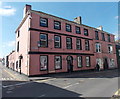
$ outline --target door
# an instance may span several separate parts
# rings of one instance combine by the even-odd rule
[[[104,70],[107,70],[108,68],[108,63],[107,58],[104,58]]]
[[[67,56],[67,64],[68,72],[72,72],[73,70],[73,57],[71,56]]]

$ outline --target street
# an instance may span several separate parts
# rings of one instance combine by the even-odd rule
[[[79,73],[79,72],[71,74],[62,74],[55,76],[52,77],[48,79],[42,80],[28,81],[30,80],[24,79],[22,81],[22,77],[19,76],[19,74],[17,74],[11,70],[9,70],[5,67],[2,66],[2,64],[0,64],[0,68],[2,69],[2,97],[112,97],[114,94],[118,89],[118,71],[117,69],[113,70],[102,71],[98,72],[88,72],[84,73],[84,72]]]

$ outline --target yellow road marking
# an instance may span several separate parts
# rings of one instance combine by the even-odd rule
[[[119,91],[116,91],[114,95],[119,95],[120,97],[120,89],[117,90]]]
[[[56,79],[57,78],[52,78],[52,79],[40,80],[34,82],[46,82],[47,81]]]
[[[14,78],[16,77],[11,73],[7,71],[4,69],[4,71],[8,73],[8,74]]]

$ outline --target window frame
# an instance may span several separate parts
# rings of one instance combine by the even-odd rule
[[[61,30],[61,22],[59,21],[55,21],[54,19],[54,29],[59,30]],[[56,22],[60,23],[59,24],[59,28],[56,28],[55,23]]]
[[[91,66],[90,57],[91,56],[86,56],[85,59],[86,67],[90,67]],[[87,66],[87,62],[86,58],[89,57],[89,66]]]
[[[89,36],[88,29],[84,28],[84,33],[85,36]],[[87,35],[85,32],[85,31],[87,31]]]
[[[72,38],[70,37],[66,37],[66,47],[67,49],[72,49]],[[67,46],[67,39],[70,39],[71,41],[71,47],[69,48]]]
[[[48,34],[42,33],[40,33],[39,38],[40,43],[40,47],[45,48],[49,47],[48,46]],[[46,46],[41,46],[41,35],[46,35]]]
[[[48,27],[48,19],[46,18],[40,17],[40,26],[43,27]],[[46,25],[42,25],[41,20],[41,19],[45,19],[46,21]]]
[[[85,50],[88,51],[90,50],[89,40],[85,40]],[[87,49],[86,46],[86,41],[88,42],[87,45]]]
[[[78,68],[82,68],[83,66],[83,61],[82,56],[77,56],[77,66]],[[78,66],[78,57],[81,57],[81,66]]]
[[[48,64],[49,60],[48,59],[48,55],[40,55],[39,58],[39,62],[40,60],[39,65],[40,69],[38,70],[43,71],[47,71],[48,69]],[[41,58],[42,56],[46,56],[47,61],[46,65],[47,63],[46,69],[41,69]]]
[[[111,42],[110,38],[110,34],[107,34],[108,42]]]
[[[82,50],[82,44],[81,39],[77,38],[76,39],[76,49],[78,50]],[[77,44],[77,40],[81,41],[79,43],[81,44]],[[80,48],[77,47],[78,45],[79,47]]]
[[[105,41],[105,33],[101,33],[102,37],[102,41]]]
[[[55,55],[54,58],[54,66],[55,70],[59,70],[62,69],[62,56],[58,55]],[[56,57],[60,57],[60,68],[56,68],[56,60],[55,62],[56,58]]]
[[[96,53],[101,53],[101,43],[97,42],[95,43]],[[97,49],[97,47],[98,47],[98,48]]]
[[[66,23],[65,27],[66,25],[66,31],[68,32],[72,32],[72,28],[71,24]],[[67,27],[68,25],[70,28],[69,30]]]
[[[19,45],[20,45],[18,40],[17,45],[17,52],[19,52]]]
[[[75,26],[76,35],[77,34],[81,34],[81,28],[77,26]],[[79,31],[76,30],[79,29]]]
[[[61,40],[61,36],[57,35],[54,35],[54,48],[61,48]],[[59,37],[60,39],[59,43],[60,45],[59,47],[55,47],[55,37]]]
[[[99,35],[98,31],[95,31],[95,40],[99,40]]]
[[[108,53],[113,53],[113,45],[109,44],[108,45]],[[110,46],[110,51],[109,49]],[[112,50],[111,51],[111,49],[112,49]]]

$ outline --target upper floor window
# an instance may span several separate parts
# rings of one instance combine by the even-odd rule
[[[89,40],[85,40],[85,50],[89,50]]]
[[[88,29],[84,29],[84,35],[87,36],[88,36]]]
[[[78,67],[82,67],[82,56],[79,56],[77,57]]]
[[[18,38],[20,35],[20,30],[18,30],[17,35]]]
[[[81,33],[80,29],[81,28],[76,26],[75,29],[76,29],[76,33],[79,34]]]
[[[47,70],[48,64],[48,56],[40,56],[40,70]]]
[[[55,69],[62,69],[62,57],[60,56],[55,56]]]
[[[17,43],[17,52],[19,52],[19,40]]]
[[[105,36],[103,32],[102,35],[102,41],[105,41]]]
[[[47,34],[40,34],[40,47],[47,47],[48,45],[48,39]]]
[[[81,39],[76,39],[76,49],[82,50]]]
[[[86,58],[86,66],[89,67],[90,65],[90,57],[88,55]]]
[[[72,28],[71,30],[71,25],[70,24],[66,24],[66,30],[67,32],[71,32]]]
[[[55,41],[54,39],[54,44],[55,48],[61,48],[61,37],[60,36],[56,36],[54,37]]]
[[[56,29],[60,30],[61,28],[61,23],[58,21],[54,21],[54,29]]]
[[[96,52],[101,52],[101,44],[100,43],[96,43]]]
[[[95,31],[95,39],[98,40],[99,40],[98,31]]]
[[[40,18],[40,26],[44,27],[48,27],[48,19],[44,18]]]
[[[110,42],[110,35],[108,33],[108,42]]]
[[[72,38],[66,38],[66,45],[67,49],[72,49]]]
[[[111,53],[113,52],[113,47],[110,43],[108,46],[108,52]]]

